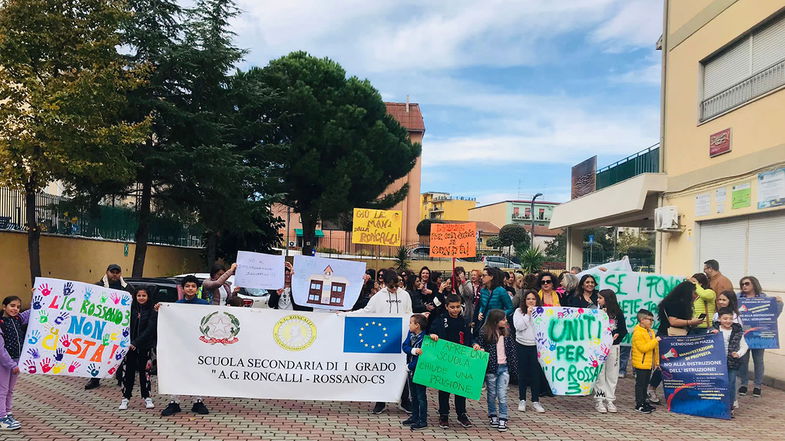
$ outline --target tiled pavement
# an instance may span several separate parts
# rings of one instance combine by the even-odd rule
[[[451,415],[452,426],[447,430],[438,429],[435,413],[436,397],[432,390],[429,396],[429,422],[433,426],[416,434],[399,425],[406,415],[395,407],[378,416],[370,414],[371,403],[343,402],[306,402],[209,398],[205,401],[212,413],[203,417],[189,412],[190,406],[183,405],[185,412],[164,419],[158,414],[165,402],[154,394],[158,408],[146,411],[140,398],[134,398],[128,411],[117,411],[120,395],[119,388],[106,379],[98,390],[83,391],[84,379],[24,374],[17,385],[14,414],[23,424],[23,429],[12,432],[0,432],[0,440],[152,440],[175,439],[220,440],[402,440],[415,439],[438,440],[517,440],[526,439],[549,440],[703,440],[785,440],[785,392],[765,387],[762,398],[741,397],[741,407],[732,421],[701,418],[668,413],[661,408],[652,415],[641,415],[632,410],[633,379],[621,379],[617,390],[619,413],[602,415],[595,412],[591,398],[544,398],[542,402],[548,411],[543,414],[517,412],[517,386],[511,385],[509,399],[511,410],[510,430],[502,434],[487,427],[483,402],[469,401],[469,414],[477,426],[470,429],[460,428]]]

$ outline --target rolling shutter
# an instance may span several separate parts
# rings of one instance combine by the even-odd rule
[[[727,220],[700,222],[700,264],[696,272],[702,270],[704,262],[710,259],[718,260],[720,267],[720,271],[735,283],[747,272],[746,262],[748,219],[746,217]]]
[[[752,74],[757,73],[785,59],[785,17],[781,17],[753,34],[752,45]]]
[[[748,273],[758,278],[764,290],[779,291],[785,291],[785,265],[783,265],[783,257],[785,257],[785,213],[781,212],[769,215],[750,218],[749,224],[748,263]]]
[[[748,37],[732,46],[704,64],[704,99],[708,98],[726,89],[747,78],[751,75],[750,66],[750,38]]]

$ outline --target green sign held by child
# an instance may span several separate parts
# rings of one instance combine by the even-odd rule
[[[488,353],[483,351],[476,351],[470,347],[440,339],[435,342],[426,337],[422,346],[423,351],[418,360],[413,381],[418,384],[475,400],[480,400],[485,373],[488,363]]]

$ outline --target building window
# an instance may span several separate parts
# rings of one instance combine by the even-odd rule
[[[526,208],[525,209],[525,213],[524,217],[528,219],[529,218],[531,217],[531,209],[532,208],[528,207]]]
[[[513,210],[513,217],[518,218],[516,217],[520,217],[520,208],[518,207],[514,207]]]
[[[753,30],[715,55],[702,62],[703,72],[703,97],[700,110],[700,120],[704,121],[733,108],[741,105],[775,89],[785,86],[785,14],[782,14]]]
[[[545,218],[545,210],[544,208],[540,208],[538,211],[538,219],[540,220],[544,220]]]

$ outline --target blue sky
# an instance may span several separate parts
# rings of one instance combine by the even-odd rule
[[[659,102],[660,52],[654,49],[662,27],[662,2],[658,0],[485,0],[481,2],[464,0],[341,0],[238,0],[243,13],[233,24],[239,46],[250,50],[242,67],[264,64],[297,49],[339,61],[349,74],[369,79],[387,101],[405,101],[407,95],[421,106],[427,130],[423,145],[422,191],[444,191],[460,196],[472,196],[485,203],[543,192],[545,200],[568,201],[571,166],[596,154],[600,168],[659,141]]]

